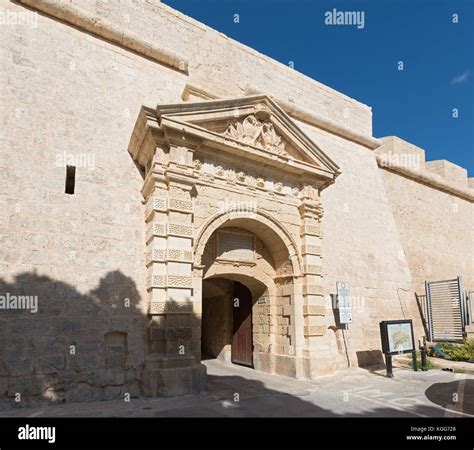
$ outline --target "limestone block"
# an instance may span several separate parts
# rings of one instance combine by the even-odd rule
[[[207,382],[206,367],[201,364],[191,366],[175,368],[161,369],[146,367],[143,372],[143,390],[145,395],[153,397],[158,396],[168,397],[173,396],[199,393],[205,389]]]
[[[9,379],[8,386],[8,396],[12,397],[16,395],[14,394],[20,393],[23,399],[28,398],[28,396],[38,395],[42,393],[46,388],[46,382],[43,376],[35,375],[29,375],[31,376],[19,377],[13,377]]]
[[[423,170],[425,167],[425,150],[414,145],[395,136],[386,136],[379,139],[384,143],[380,147],[375,150],[375,154],[380,155],[381,157],[382,165],[389,167],[394,165],[406,167],[415,170]]]
[[[4,361],[4,365],[7,371],[11,377],[15,377],[27,375],[32,374],[33,372],[34,363],[33,359],[20,357],[17,354],[16,357]]]
[[[325,326],[316,325],[314,326],[305,326],[304,329],[304,335],[307,336],[322,336],[325,334],[326,328]]]
[[[303,314],[306,315],[324,316],[326,312],[326,309],[324,305],[304,305],[303,308]]]
[[[42,374],[48,374],[57,373],[65,368],[65,360],[64,356],[60,355],[55,355],[51,356],[47,356],[39,358],[35,365],[35,373]]]
[[[426,169],[441,176],[447,180],[461,186],[467,186],[467,169],[445,160],[426,161]]]

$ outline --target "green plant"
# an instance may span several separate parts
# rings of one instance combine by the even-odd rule
[[[470,339],[461,344],[457,344],[449,342],[441,342],[437,344],[437,348],[446,355],[448,359],[456,361],[467,361],[474,360],[474,339]],[[435,352],[434,356],[437,356]]]

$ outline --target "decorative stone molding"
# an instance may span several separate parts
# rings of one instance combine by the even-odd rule
[[[148,265],[153,262],[165,262],[167,258],[166,255],[166,250],[164,249],[153,249],[149,251],[148,251],[146,255],[146,261],[147,265]]]
[[[192,206],[192,201],[184,200],[173,198],[169,198],[168,201],[168,209],[183,212],[192,212],[193,204]]]
[[[162,236],[162,237],[167,235],[167,224],[161,223],[149,223],[146,229],[146,238],[147,242],[155,236]]]
[[[177,249],[154,249],[147,253],[147,263],[156,262],[165,262],[169,261],[184,262],[192,263],[192,251],[189,251]]]
[[[148,277],[147,278],[147,289],[160,288],[166,288],[170,287],[175,288],[193,288],[193,279],[191,276],[171,275],[153,275]]]
[[[193,306],[192,302],[180,302],[169,301],[165,302],[151,302],[150,312],[154,314],[193,314]]]
[[[147,287],[148,289],[157,288],[162,288],[166,287],[166,276],[162,275],[153,275],[148,277],[147,278]]]
[[[171,275],[167,275],[166,279],[167,283],[167,287],[180,288],[192,288],[193,286],[193,279],[191,276]]]
[[[147,242],[155,236],[166,236],[170,235],[182,237],[193,237],[193,226],[189,225],[170,223],[167,224],[163,223],[150,223],[147,227],[146,232],[146,236]]]
[[[169,223],[167,229],[168,235],[172,235],[182,237],[193,237],[193,227],[191,226],[180,224],[173,223]]]
[[[192,212],[193,205],[191,200],[185,200],[178,198],[153,198],[148,201],[145,214],[145,220],[148,221],[152,220],[154,212],[166,212],[172,210],[172,211],[187,212]]]
[[[168,249],[166,253],[166,259],[169,261],[188,262],[192,262],[192,251],[183,250],[177,249]]]
[[[302,225],[301,234],[312,235],[316,236],[321,237],[321,230],[320,226],[316,224],[312,225],[304,224],[303,227]]]
[[[199,172],[202,170],[202,162],[198,159],[194,159],[193,162],[193,167],[194,171]]]
[[[174,327],[172,328],[167,328],[166,331],[166,339],[173,340],[188,340],[192,338],[192,328],[186,327]]]

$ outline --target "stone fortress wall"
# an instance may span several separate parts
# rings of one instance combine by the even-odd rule
[[[473,247],[473,185],[462,169],[445,162],[424,163],[419,171],[384,166],[381,159],[385,152],[422,154],[422,150],[396,138],[375,139],[372,135],[372,109],[275,61],[156,1],[126,1],[117,8],[113,2],[78,0],[59,2],[52,0],[0,0],[0,7],[18,13],[39,12],[37,27],[11,24],[2,41],[0,74],[3,103],[0,108],[3,146],[0,161],[0,283],[3,292],[39,295],[39,314],[3,310],[0,315],[0,396],[12,398],[20,391],[24,397],[71,401],[139,394],[144,358],[148,345],[145,332],[148,321],[145,276],[144,207],[141,194],[142,176],[126,150],[141,105],[244,96],[257,93],[269,94],[342,170],[335,184],[323,190],[323,276],[327,307],[325,338],[319,349],[320,373],[328,373],[347,366],[346,344],[329,301],[337,280],[350,281],[355,300],[354,321],[347,334],[351,365],[363,365],[380,360],[378,321],[414,317],[418,339],[423,334],[413,294],[425,278],[447,278],[462,274],[466,285],[474,289],[473,261],[468,249]],[[69,154],[80,155],[93,164],[77,164],[76,191],[72,197],[64,194],[65,160]]]

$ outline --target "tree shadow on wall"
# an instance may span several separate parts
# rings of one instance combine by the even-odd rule
[[[37,312],[33,313],[28,310],[0,309],[0,398],[4,406],[10,405],[25,406],[46,399],[57,402],[66,402],[101,400],[123,397],[127,393],[134,397],[141,393],[140,379],[145,353],[145,333],[147,317],[139,308],[141,298],[133,280],[116,270],[104,275],[97,288],[83,295],[73,286],[46,276],[33,273],[18,274],[11,283],[0,278],[0,296],[11,301],[13,296],[31,296],[37,299]],[[25,305],[34,306],[33,301]]]

